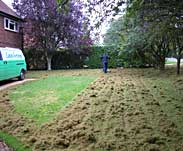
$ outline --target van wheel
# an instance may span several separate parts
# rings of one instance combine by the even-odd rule
[[[19,77],[19,80],[24,80],[25,78],[25,72],[22,70]]]

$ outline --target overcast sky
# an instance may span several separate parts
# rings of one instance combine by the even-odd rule
[[[11,8],[12,8],[12,5],[11,5],[13,2],[13,0],[1,0],[6,4]]]

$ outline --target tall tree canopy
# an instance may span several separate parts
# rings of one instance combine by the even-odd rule
[[[114,21],[110,24],[110,27],[107,31],[104,37],[104,44],[107,45],[120,45],[122,41],[123,41],[125,37],[124,36],[124,31],[123,33],[124,29],[123,30],[124,26],[122,26],[123,22],[123,18],[122,17]]]
[[[111,28],[110,28],[105,36],[107,40],[109,35],[113,29],[120,33],[121,37],[126,37],[119,41],[119,36],[113,34],[113,42],[115,37],[119,44],[124,46],[122,51],[132,52],[142,56],[141,59],[145,58],[157,67],[163,71],[165,67],[165,59],[170,53],[174,55],[177,59],[177,73],[180,74],[180,60],[183,55],[183,46],[181,42],[183,38],[183,0],[174,0],[170,1],[164,0],[145,0],[147,1],[141,0],[130,0],[125,2],[127,7],[125,14],[122,22],[118,24],[117,29],[115,29],[113,23]],[[120,22],[120,20],[116,21]]]
[[[131,5],[130,5],[128,10],[132,15],[134,17],[139,19],[138,25],[142,25],[141,26],[145,31],[145,35],[147,35],[147,41],[146,45],[151,47],[149,48],[151,48],[149,52],[153,55],[160,69],[164,69],[165,65],[165,58],[170,52],[177,55],[175,55],[178,61],[177,62],[177,74],[181,73],[180,72],[180,60],[182,56],[182,54],[183,48],[181,43],[179,42],[182,40],[183,36],[183,1],[181,0],[174,0],[170,1],[164,0],[153,0],[155,1],[147,0],[146,1],[140,0],[135,0],[137,1],[132,1]]]
[[[74,1],[69,1],[66,6],[62,0],[64,8],[57,4],[56,0],[14,0],[14,8],[27,22],[24,27],[25,30],[25,34],[28,38],[27,44],[32,47],[44,50],[45,55],[47,59],[47,64],[48,70],[51,70],[51,62],[53,54],[57,49],[61,48],[70,48],[77,52],[80,52],[83,45],[89,45],[92,43],[89,37],[89,33],[87,30],[88,25],[84,22],[86,18],[82,12],[83,8],[83,3],[78,3]]]

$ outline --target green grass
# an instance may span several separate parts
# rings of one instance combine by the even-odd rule
[[[31,151],[31,149],[27,148],[19,141],[14,137],[5,133],[1,131],[0,132],[0,139],[1,139],[10,147],[14,149],[14,151]]]
[[[183,110],[183,92],[182,94],[183,86],[183,79],[181,74],[181,76],[177,76],[175,73],[175,71],[171,73],[171,69],[170,71],[165,71],[168,73],[161,73],[156,75],[150,74],[152,75],[145,79],[144,80],[154,94],[154,95],[158,100],[161,106],[161,109],[166,113],[170,120],[174,122],[176,124],[177,128],[183,137],[183,128],[182,130],[183,124],[182,112]],[[157,86],[157,88],[153,88],[153,86]],[[182,71],[183,69],[183,68],[181,69]]]
[[[27,83],[14,89],[9,93],[10,97],[10,99],[13,103],[15,106],[17,112],[22,114],[26,117],[33,119],[39,123],[44,123],[54,118],[59,111],[64,107],[69,104],[77,94],[87,87],[92,81],[96,79],[96,77],[82,76],[50,76],[50,77]]]
[[[166,64],[168,65],[171,64],[176,65],[178,63],[176,62],[170,61],[166,61],[165,65]]]

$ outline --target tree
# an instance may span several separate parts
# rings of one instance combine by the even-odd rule
[[[153,1],[149,0],[143,1],[145,0],[133,0],[128,2],[126,15],[127,14],[129,18],[134,18],[135,22],[134,25],[134,29],[138,29],[138,28],[142,29],[138,32],[141,32],[146,42],[141,44],[147,46],[144,48],[148,48],[148,53],[152,55],[155,64],[160,70],[164,70],[165,66],[165,57],[167,57],[170,51],[173,51],[175,55],[178,59],[177,68],[177,73],[179,73],[180,67],[180,60],[182,53],[182,48],[183,48],[180,42],[182,40],[183,36],[182,32],[183,22],[183,10],[183,1],[179,0],[168,1],[166,0],[155,0]],[[134,39],[133,44],[135,41]]]
[[[113,18],[110,16],[114,16],[118,15],[123,12],[123,10],[122,6],[123,6],[126,4],[124,3],[132,0],[78,0],[76,1],[80,3],[84,3],[85,8],[84,11],[87,17],[90,18],[90,19],[86,21],[91,23],[91,29],[96,28],[98,28],[103,22],[109,18]],[[57,0],[58,3],[60,7],[65,8],[63,7],[67,7],[67,6],[71,0]]]
[[[177,28],[177,31],[173,31],[173,36],[171,36],[175,38],[172,38],[172,50],[171,55],[177,59],[177,74],[180,74],[180,67],[181,59],[183,56],[183,42],[182,44],[183,38],[183,32],[181,28]]]
[[[127,17],[125,18],[131,18],[133,21],[130,27],[126,31],[128,30],[129,35],[122,44],[128,46],[125,48],[133,48],[128,52],[135,52],[141,56],[145,54],[150,57],[156,67],[157,67],[161,70],[165,70],[165,56],[166,58],[171,50],[172,54],[177,58],[177,73],[180,74],[180,60],[183,54],[183,47],[181,43],[183,36],[183,0],[174,0],[170,1],[164,0],[145,0],[147,1],[141,0],[117,0],[113,1],[109,0],[110,1],[98,0],[87,0],[88,11],[89,13],[94,12],[97,16],[96,22],[97,20],[96,26],[99,26],[103,20],[105,20],[107,16],[113,14],[115,15],[121,13],[121,7],[125,2],[127,7],[125,13]],[[119,39],[119,35],[124,34],[120,31],[117,37],[116,33],[112,30],[115,28],[111,27],[106,36],[105,42],[111,43],[110,39],[115,40]],[[120,41],[114,41],[118,43]]]
[[[29,46],[39,49],[44,50],[44,54],[47,60],[47,69],[51,71],[51,62],[54,52],[61,48],[66,48],[71,49],[78,53],[82,50],[80,48],[84,45],[90,45],[91,43],[88,32],[86,32],[88,24],[84,23],[85,17],[82,11],[83,6],[82,3],[78,3],[70,0],[67,6],[63,3],[65,7],[61,7],[57,4],[56,0],[14,0],[14,7],[19,15],[23,18],[28,21],[25,25],[25,34],[30,41],[28,42]]]
[[[159,39],[165,44],[161,45],[167,50],[163,50],[167,52],[171,50],[177,59],[177,74],[181,73],[180,72],[180,60],[182,56],[183,47],[180,41],[182,41],[183,37],[183,30],[182,32],[183,26],[183,1],[181,0],[175,0],[169,1],[163,0],[157,1],[145,1],[143,10],[144,14],[144,20],[150,24],[150,29],[157,29],[155,30],[157,31],[153,30],[153,35],[155,35],[159,34]],[[156,35],[155,37],[157,39]]]
[[[125,66],[141,66],[152,65],[153,63],[152,57],[149,55],[148,50],[149,52],[149,48],[147,45],[147,36],[145,30],[140,26],[138,17],[130,16],[127,11],[126,14],[116,20],[112,22],[109,29],[105,35],[104,42],[104,44],[110,45],[114,45],[114,47],[118,47],[120,51],[121,58],[123,58]]]
[[[124,39],[124,34],[123,23],[123,19],[122,17],[112,22],[111,23],[109,28],[104,36],[104,45],[111,45],[118,46]]]

